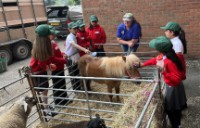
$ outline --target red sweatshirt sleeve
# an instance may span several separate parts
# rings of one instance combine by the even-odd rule
[[[144,62],[143,64],[144,68],[146,66],[156,65],[157,61],[156,63],[156,58],[151,58],[153,59],[150,59]]]
[[[51,62],[55,64],[55,63],[59,62],[60,63],[66,64],[67,63],[65,59],[60,57],[59,57],[54,56],[50,58]]]

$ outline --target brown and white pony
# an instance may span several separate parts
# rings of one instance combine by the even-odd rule
[[[81,76],[90,77],[98,77],[117,78],[121,78],[126,75],[127,75],[132,78],[140,78],[141,76],[138,70],[138,69],[133,66],[134,62],[140,62],[140,60],[136,55],[132,54],[131,54],[127,56],[106,57],[99,58],[95,57],[93,57],[90,55],[85,55],[80,58],[78,64]],[[105,80],[96,80],[94,81],[100,83],[108,85],[107,86],[107,89],[109,93],[112,93],[112,89],[115,88],[116,93],[119,94],[120,92],[120,87],[121,81]],[[91,80],[87,80],[87,88],[90,92],[91,89],[90,86]],[[109,98],[112,103],[112,95],[109,95]],[[117,97],[117,101],[120,102],[120,99],[118,95]]]

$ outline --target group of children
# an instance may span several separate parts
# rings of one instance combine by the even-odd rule
[[[76,22],[72,22],[68,24],[68,28],[70,32],[66,39],[65,50],[63,54],[54,39],[59,32],[52,26],[46,24],[40,25],[35,30],[36,34],[36,38],[33,44],[32,55],[31,60],[29,65],[30,65],[33,74],[42,75],[46,75],[49,71],[53,74],[51,75],[65,76],[64,65],[67,64],[68,70],[70,76],[75,76],[79,75],[78,64],[77,64],[79,57],[89,53],[97,51],[104,53],[100,53],[96,56],[105,56],[103,46],[100,44],[105,43],[106,39],[106,35],[104,30],[98,23],[98,19],[95,15],[91,15],[90,20],[91,21],[90,25],[86,30],[84,22],[80,20]],[[52,78],[53,86],[53,94],[55,105],[65,105],[72,102],[67,99],[68,96],[66,91],[66,83],[65,78]],[[47,99],[48,92],[47,88],[49,87],[48,77],[36,77],[34,80],[38,88],[37,90],[40,95],[42,95],[43,106],[45,110],[50,109],[48,103],[48,97]],[[80,80],[75,79],[71,79],[72,88],[75,90],[81,90],[81,84]],[[55,89],[61,89],[64,91],[57,90]],[[47,115],[52,113],[46,112]]]
[[[104,30],[98,23],[98,18],[94,15],[90,15],[90,23],[89,27],[85,28],[85,24],[80,20],[76,22],[72,22],[68,24],[68,28],[70,32],[66,39],[65,46],[65,51],[66,52],[62,53],[54,39],[57,32],[52,26],[46,25],[39,25],[36,29],[36,39],[33,45],[32,54],[30,65],[34,74],[46,75],[48,70],[52,71],[52,75],[57,75],[64,76],[64,65],[67,64],[70,77],[79,75],[78,65],[77,63],[79,58],[85,54],[88,54],[94,51],[98,53],[97,56],[105,56],[103,44],[106,42],[106,35]],[[179,24],[175,22],[168,22],[165,26],[160,28],[165,30],[165,36],[160,36],[154,39],[149,42],[149,47],[154,49],[160,52],[158,56],[147,61],[143,63],[133,64],[138,67],[142,67],[152,65],[156,65],[162,69],[162,73],[164,80],[166,84],[165,109],[173,128],[179,128],[181,124],[181,111],[187,107],[185,91],[182,81],[186,79],[186,63],[183,54],[187,52],[185,34]],[[47,78],[38,77],[36,80],[37,86],[42,87],[42,88],[37,91],[42,95],[44,95],[43,100],[44,104],[47,104],[47,90],[41,89],[44,88],[48,88],[49,86]],[[71,102],[65,98],[68,96],[66,91],[53,91],[54,100],[56,105],[64,105]],[[64,78],[53,78],[53,88],[66,90],[66,82]],[[80,90],[81,88],[79,80],[75,79],[71,79],[71,83],[74,90]],[[117,36],[119,42],[126,45],[125,38],[119,30]],[[141,35],[141,31],[138,31],[137,36],[137,40],[133,40],[133,43],[140,41],[138,40]],[[128,19],[125,16],[124,19],[132,21],[134,19]],[[127,26],[126,25],[122,26],[120,30]],[[126,15],[132,18],[132,15],[128,14]],[[44,105],[46,109],[49,105]],[[136,51],[137,47],[136,49],[132,51]],[[129,35],[131,38],[133,37]]]

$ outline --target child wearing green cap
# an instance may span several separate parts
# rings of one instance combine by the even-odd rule
[[[78,26],[77,39],[77,43],[81,46],[87,49],[91,48],[90,47],[89,35],[86,31],[85,29],[85,25],[82,20],[78,20],[76,23]],[[79,51],[80,56],[82,56],[86,54],[85,52],[81,51]]]
[[[63,90],[66,90],[66,83],[65,78],[52,78],[53,86],[54,89],[61,89],[64,91],[53,90],[54,101],[55,105],[65,105],[70,102],[66,99],[68,97],[67,92]],[[59,32],[60,31],[55,30],[55,28],[54,27],[49,25],[49,29],[53,32],[52,33],[49,37],[51,41],[52,49],[54,54],[54,58],[55,57],[62,59],[65,59],[56,41],[54,40],[56,36]],[[55,63],[56,67],[57,67],[56,70],[52,71],[52,75],[61,76],[65,76],[64,67],[64,65],[67,63],[63,63],[59,61]],[[59,97],[64,98],[65,98],[65,99],[59,99]]]
[[[173,45],[173,49],[174,49],[176,53],[186,54],[187,52],[187,48],[186,46],[187,42],[185,37],[185,33],[184,31],[177,22],[169,22],[165,25],[167,26],[161,27],[160,28],[164,30],[165,30],[165,35],[169,38],[170,38],[171,41]]]
[[[160,36],[150,41],[149,46],[154,49],[163,54],[162,58],[158,57],[153,58],[142,63],[136,66],[142,67],[146,66],[155,65],[162,69],[162,73],[164,81],[167,86],[166,85],[165,105],[165,110],[170,120],[171,124],[173,128],[179,128],[181,124],[181,111],[184,106],[186,102],[186,98],[184,89],[182,83],[183,85],[182,80],[186,78],[186,65],[185,60],[183,54],[176,54],[174,50],[172,48],[172,44],[170,40],[166,37],[164,36]]]
[[[79,51],[82,51],[86,53],[87,54],[91,52],[87,49],[79,45],[78,45],[76,37],[78,31],[78,27],[76,23],[74,22],[72,22],[68,24],[68,28],[70,32],[71,33],[67,36],[66,41],[66,46],[65,44],[66,48],[65,53],[68,57],[68,62],[67,64],[70,77],[71,76],[77,76],[79,75],[78,62],[79,57],[80,59]],[[71,79],[71,83],[74,90],[81,90],[80,81],[81,80],[75,79]]]
[[[99,21],[97,16],[95,15],[91,15],[90,18],[90,22],[89,27],[86,28],[87,33],[88,32],[90,40],[91,40],[91,43],[93,52],[97,52],[97,56],[105,56],[105,53],[103,45],[96,45],[99,44],[105,44],[106,42],[106,34],[103,27],[98,23]]]
[[[55,63],[59,62],[66,63],[65,59],[54,57],[54,54],[52,48],[51,42],[49,36],[50,35],[55,33],[56,32],[49,29],[49,25],[45,24],[38,26],[35,31],[36,33],[36,38],[33,44],[32,52],[32,56],[29,64],[31,68],[32,73],[34,74],[43,75],[47,75],[47,71],[55,71],[57,67]],[[49,87],[48,78],[36,77],[35,79],[37,87],[47,88]],[[48,94],[48,90],[41,89],[37,89],[42,96],[42,99],[45,105],[43,105],[44,109],[47,109],[48,107],[48,100],[47,96]]]
[[[167,26],[161,27],[160,28],[166,31],[165,32],[166,37],[168,37],[171,41],[173,45],[173,48],[176,54],[186,54],[187,52],[187,45],[186,47],[187,42],[185,37],[185,33],[183,29],[181,27],[177,22],[169,22],[165,25]],[[187,108],[187,103],[185,103],[185,107],[184,105],[183,110]],[[183,87],[184,89],[184,86]]]

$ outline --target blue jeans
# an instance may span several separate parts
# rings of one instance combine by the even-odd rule
[[[129,48],[130,48],[130,52],[136,52],[138,47],[139,47],[139,44],[135,44],[131,49],[128,45],[121,45],[122,48],[125,53],[126,51],[126,55],[127,53]]]

